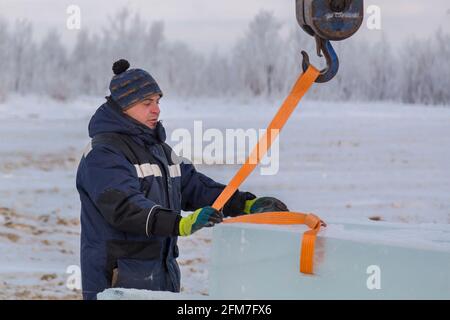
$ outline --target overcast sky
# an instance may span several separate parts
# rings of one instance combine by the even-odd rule
[[[40,38],[51,26],[57,28],[66,43],[72,43],[77,34],[77,30],[67,30],[66,25],[67,14],[66,10],[69,5],[74,4],[79,6],[81,10],[81,28],[95,32],[106,25],[107,17],[114,14],[117,10],[125,6],[129,7],[133,12],[140,12],[143,17],[147,17],[150,21],[159,20],[165,21],[166,38],[173,40],[180,40],[190,43],[193,48],[200,51],[209,51],[216,48],[222,51],[233,45],[246,29],[249,22],[257,12],[263,9],[272,11],[279,20],[285,23],[285,29],[296,23],[295,12],[295,0],[111,0],[0,0],[0,16],[8,20],[12,20],[24,18],[29,20],[34,24],[35,32]],[[412,35],[424,37],[430,35],[440,27],[450,33],[450,0],[365,0],[366,7],[371,4],[380,5],[382,16],[382,31],[368,30],[365,26],[357,35],[363,37],[378,38],[382,32],[391,40],[397,42]]]

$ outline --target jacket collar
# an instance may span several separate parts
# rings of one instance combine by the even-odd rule
[[[142,145],[151,145],[164,142],[166,139],[165,129],[160,121],[158,121],[156,127],[152,129],[132,118],[123,112],[121,108],[109,97],[107,97],[107,102],[100,106],[92,117],[89,124],[89,135],[91,138],[100,133],[110,132],[114,132],[129,135],[138,143]]]

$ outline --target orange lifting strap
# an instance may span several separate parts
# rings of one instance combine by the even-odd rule
[[[224,220],[224,223],[246,223],[261,224],[284,225],[304,224],[311,228],[311,230],[307,231],[303,234],[301,250],[300,251],[300,272],[307,274],[313,274],[313,265],[315,241],[317,233],[319,232],[321,224],[323,224],[319,217],[313,214],[309,214],[293,212],[266,212],[254,214],[238,216],[233,218]]]
[[[310,65],[306,71],[299,77],[290,93],[270,123],[265,133],[260,139],[250,155],[242,166],[216,200],[213,205],[215,209],[220,210],[254,169],[267,152],[299,102],[315,81],[321,72],[311,65]],[[319,217],[312,214],[307,214],[291,212],[268,212],[236,217],[224,220],[224,223],[248,223],[271,224],[281,225],[302,224],[308,225],[311,229],[303,234],[300,256],[300,272],[308,274],[313,274],[313,268],[314,248],[316,236],[322,223]]]

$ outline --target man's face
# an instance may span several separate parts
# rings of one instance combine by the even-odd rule
[[[135,104],[131,107],[125,110],[124,113],[125,113],[134,119],[147,126],[153,130],[156,126],[160,112],[159,104],[160,96],[159,94],[154,94],[143,100]]]

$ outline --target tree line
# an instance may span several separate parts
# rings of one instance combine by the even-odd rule
[[[112,74],[111,68],[112,62],[120,58],[127,58],[133,65],[148,70],[157,80],[164,92],[177,97],[283,97],[290,89],[301,68],[300,50],[307,50],[311,55],[315,55],[315,41],[296,26],[286,36],[281,33],[282,24],[270,12],[262,11],[257,14],[229,52],[223,53],[216,51],[206,54],[194,51],[186,43],[168,40],[164,31],[164,23],[160,21],[149,22],[123,8],[110,18],[107,29],[94,34],[82,29],[78,33],[74,46],[70,49],[65,46],[57,29],[49,30],[42,40],[36,41],[33,32],[33,25],[27,21],[16,21],[11,27],[4,19],[0,19],[0,98],[6,99],[10,93],[26,94],[31,93],[47,95],[60,100],[72,99],[82,95],[106,95]],[[427,39],[411,38],[394,49],[386,38],[372,42],[362,39],[351,38],[342,43],[334,43],[341,62],[340,71],[335,79],[325,85],[315,86],[312,98],[337,101],[390,101],[411,103],[450,105],[450,34],[439,29],[433,36]]]

